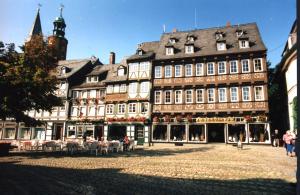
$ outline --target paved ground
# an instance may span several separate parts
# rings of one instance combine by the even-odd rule
[[[295,194],[296,157],[286,157],[284,148],[274,148],[270,146],[245,146],[243,150],[239,150],[231,145],[217,144],[176,146],[158,144],[150,148],[139,149],[132,152],[121,153],[95,157],[87,154],[82,154],[71,156],[67,156],[56,153],[14,153],[7,157],[0,157],[0,194],[126,194],[241,194]]]

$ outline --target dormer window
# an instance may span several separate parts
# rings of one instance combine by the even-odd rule
[[[174,48],[172,47],[166,47],[166,55],[174,55]]]
[[[217,42],[217,50],[220,51],[226,50],[226,42]]]
[[[125,72],[124,68],[122,67],[118,69],[117,74],[119,76],[124,76]]]
[[[86,78],[86,82],[89,83],[98,82],[98,77],[96,76],[89,76]]]
[[[240,40],[239,43],[240,48],[249,48],[249,41],[247,40]]]
[[[223,33],[221,32],[216,32],[215,36],[216,40],[218,40],[222,38],[223,38]]]
[[[170,38],[169,41],[169,43],[174,44],[176,43],[176,39],[174,38]]]
[[[243,31],[241,30],[237,30],[236,32],[236,36],[239,37],[242,35],[243,35]]]
[[[185,48],[185,53],[189,54],[194,53],[194,46],[192,45],[186,45]]]
[[[188,36],[187,39],[187,41],[192,42],[196,41],[195,40],[195,37],[193,36]]]
[[[142,49],[138,49],[137,52],[137,53],[139,56],[143,55],[143,50]]]

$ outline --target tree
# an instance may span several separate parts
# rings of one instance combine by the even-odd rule
[[[14,118],[18,122],[23,122],[27,125],[34,126],[42,124],[42,122],[30,117],[26,115],[26,111],[34,110],[41,111],[47,111],[51,112],[52,106],[61,106],[63,101],[55,95],[55,91],[57,88],[58,81],[55,76],[55,72],[56,64],[55,60],[52,56],[53,51],[43,40],[42,36],[35,36],[21,48],[24,53],[18,53],[15,49],[15,44],[5,44],[0,41],[0,119],[5,120],[8,118]]]

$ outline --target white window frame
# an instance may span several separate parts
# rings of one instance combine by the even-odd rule
[[[165,75],[164,74],[165,78],[169,78],[172,77],[172,66],[170,65],[166,65],[164,70],[166,71],[164,73]]]
[[[237,87],[231,87],[230,90],[230,98],[231,102],[238,102],[239,100],[239,88]],[[233,89],[236,89],[236,100],[232,98],[235,97],[233,95],[233,91],[232,93]]]
[[[162,66],[155,66],[155,78],[162,78]]]
[[[107,94],[109,94],[113,93],[114,88],[113,85],[108,85],[107,88]]]
[[[243,86],[242,89],[242,100],[244,101],[248,101],[246,102],[251,101],[251,87],[249,86]],[[250,99],[246,100],[244,94],[245,88],[248,88],[249,90],[249,95],[248,93],[249,98]]]
[[[215,75],[215,69],[214,62],[211,62],[207,63],[207,75]],[[209,68],[210,66],[208,65],[212,65],[213,69],[212,68],[213,73],[209,73]]]
[[[263,70],[262,58],[255,58],[254,60],[253,58],[254,72],[262,72]],[[257,59],[258,61],[259,59],[261,66],[261,70],[257,70],[256,67],[255,63]]]
[[[218,74],[226,74],[226,61],[220,61],[222,62],[218,62]],[[223,64],[224,66],[224,72],[220,72],[220,65]]]
[[[192,72],[192,64],[185,64],[185,77],[191,77],[193,75]],[[190,68],[190,74],[187,74],[188,70],[187,72],[188,68],[189,66]]]
[[[118,104],[118,114],[125,114],[126,110],[126,104]]]
[[[204,64],[202,63],[196,63],[196,76],[203,76],[204,74]]]
[[[80,98],[80,91],[73,91],[73,95],[72,93],[73,98]]]
[[[189,89],[191,90],[186,90],[185,93],[185,103],[190,104],[194,103],[193,102],[193,90]],[[188,101],[188,92],[191,92],[190,96],[191,94],[191,99],[190,97],[191,101]]]
[[[133,94],[137,93],[138,83],[136,82],[132,82],[134,83],[130,83],[129,86],[128,92],[131,94]]]
[[[186,45],[185,48],[185,52],[186,54],[190,54],[194,53],[194,46],[192,45]]]
[[[147,81],[145,82],[141,82],[140,85],[140,93],[148,93],[149,91],[149,87],[150,83]]]
[[[161,104],[162,96],[162,91],[155,91],[154,94],[154,103],[157,104]],[[157,98],[157,94],[159,94],[159,101]]]
[[[204,103],[204,89],[196,89],[196,103]],[[202,95],[201,99],[203,100],[199,101],[198,96],[200,91],[201,91],[201,97]]]
[[[207,101],[208,103],[212,103],[215,102],[215,89],[214,88],[211,88],[207,89]],[[213,94],[212,99],[214,100],[210,100],[210,93],[212,90],[212,96]]]
[[[175,74],[175,77],[182,77],[182,65],[175,65],[175,72],[174,70]],[[177,74],[176,70],[179,70],[179,74]]]
[[[250,63],[249,59],[245,59],[241,60],[242,69],[242,73],[249,73],[250,71]],[[248,71],[245,71],[244,68],[244,62],[247,62],[248,66]]]
[[[141,113],[144,114],[148,112],[149,110],[149,103],[147,102],[141,102],[140,107]],[[146,108],[146,111],[143,110],[143,105],[144,103],[144,108]]]
[[[126,92],[127,89],[126,84],[121,84],[120,87],[120,92]]]
[[[239,45],[241,49],[248,48],[249,48],[249,41],[245,40],[240,40],[239,43]],[[244,44],[243,45],[243,43],[244,43]]]
[[[106,114],[113,114],[114,112],[114,104],[110,104],[106,105]]]
[[[264,99],[264,87],[262,86],[254,86],[255,100],[256,101],[263,101]],[[261,98],[258,98],[257,93],[256,92],[257,88],[261,88],[262,90],[261,89],[262,95],[261,93]]]
[[[230,61],[230,65],[229,70],[230,68],[230,74],[237,74],[239,72],[238,61],[236,60],[232,60],[234,61]],[[236,67],[236,72],[233,72],[232,69],[232,63],[234,63],[235,61]]]
[[[129,103],[128,108],[129,106],[128,111],[130,113],[136,113],[137,109],[135,108],[137,108],[137,104],[135,103]]]
[[[174,94],[175,92],[174,96],[175,95],[174,99],[175,97],[175,104],[182,104],[182,97],[183,91],[181,90],[175,90]],[[179,93],[179,94],[176,93],[180,92]],[[177,97],[178,94],[178,99]]]
[[[220,43],[217,43],[217,49],[218,51],[222,51],[226,50],[226,43],[222,42],[218,42]]]
[[[164,92],[164,103],[167,104],[171,104],[172,102],[172,90],[167,90],[165,91]],[[170,95],[170,101],[167,102],[167,97],[166,99],[167,93],[171,94]]]
[[[166,47],[166,55],[174,55],[174,48],[172,47]]]
[[[218,90],[219,102],[227,102],[227,92],[226,88],[219,88]],[[224,98],[225,99],[221,100],[221,91],[223,91],[224,89]]]
[[[96,116],[96,107],[94,106],[89,106],[88,109],[88,116]]]

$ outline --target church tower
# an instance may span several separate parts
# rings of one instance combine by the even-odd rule
[[[40,3],[38,8],[36,16],[32,27],[30,31],[29,36],[25,42],[25,49],[31,45],[32,44],[36,44],[37,42],[42,43],[43,41],[43,36],[41,24],[40,15]]]
[[[66,26],[63,16],[62,18],[62,14],[63,6],[61,6],[60,11],[60,16],[56,18],[54,22],[52,23],[54,24],[53,35],[49,36],[48,38],[48,42],[49,46],[53,46],[54,48],[55,54],[54,52],[54,57],[56,57],[58,61],[60,60],[64,60],[66,59],[67,49],[68,40],[65,37],[65,30]]]

